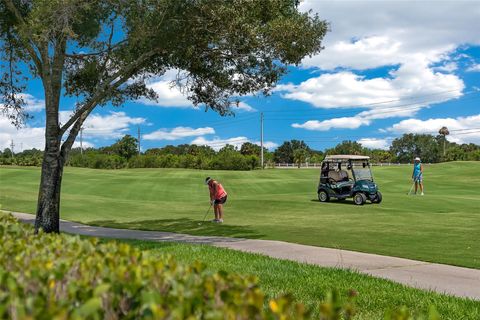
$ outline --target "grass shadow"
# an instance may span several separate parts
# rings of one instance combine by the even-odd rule
[[[353,199],[348,199],[342,200],[332,199],[334,200],[330,200],[326,203],[333,204],[337,204],[342,205],[340,204],[346,205],[355,206],[355,204],[353,201]],[[312,199],[309,201],[314,202],[321,202],[317,199]],[[369,201],[368,201],[364,204],[367,205],[373,204]]]
[[[266,235],[260,233],[248,226],[244,226],[224,224],[218,224],[207,221],[200,223],[202,221],[185,218],[181,218],[179,219],[167,219],[141,220],[126,222],[120,222],[113,220],[96,220],[88,222],[87,224],[97,226],[124,229],[130,229],[152,231],[157,231],[183,233],[193,235],[218,236],[257,239],[262,238]]]

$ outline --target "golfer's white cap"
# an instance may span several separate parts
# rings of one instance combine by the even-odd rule
[[[208,184],[212,179],[209,177],[208,176],[205,180],[205,184],[208,185]]]
[[[417,161],[421,161],[422,160],[418,157],[417,157],[413,160]]]

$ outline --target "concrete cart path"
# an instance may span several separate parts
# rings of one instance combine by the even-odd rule
[[[135,239],[153,241],[168,241],[210,245],[248,252],[261,254],[276,258],[284,259],[326,267],[332,267],[353,270],[373,276],[387,279],[417,288],[431,290],[438,292],[476,300],[480,300],[480,270],[386,256],[297,244],[280,241],[235,238],[208,236],[195,236],[168,232],[119,229],[91,226],[73,222],[61,220],[61,231],[69,233],[89,236],[124,239]],[[12,212],[15,217],[24,222],[34,223],[34,215],[29,214]]]

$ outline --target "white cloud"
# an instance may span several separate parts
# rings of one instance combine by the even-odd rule
[[[288,99],[298,100],[309,103],[318,108],[328,109],[339,108],[345,109],[362,107],[367,110],[350,117],[344,117],[318,121],[313,119],[301,125],[295,123],[293,127],[314,130],[327,130],[335,128],[344,128],[355,129],[363,125],[370,125],[372,120],[396,117],[410,117],[414,115],[421,109],[442,102],[461,97],[465,86],[462,80],[455,75],[436,72],[429,68],[426,61],[420,58],[418,60],[403,64],[396,70],[390,72],[389,77],[368,79],[348,71],[324,74],[307,80],[297,85],[289,84],[279,86],[278,91],[284,92],[282,96]]]
[[[303,101],[309,103],[318,108],[350,108],[365,105],[369,109],[392,107],[411,102],[422,101],[424,105],[446,101],[461,96],[464,85],[463,81],[455,75],[433,72],[424,61],[412,61],[401,66],[396,70],[390,72],[390,78],[375,78],[369,79],[349,71],[334,73],[327,73],[304,81],[297,85],[290,84],[278,86],[277,91],[283,92],[282,96],[287,99]],[[395,100],[389,104],[382,102]]]
[[[26,112],[38,112],[44,109],[45,109],[45,101],[41,99],[36,98],[30,94],[26,93],[19,94],[24,100],[26,104],[24,108]]]
[[[88,139],[105,139],[120,138],[129,131],[131,125],[141,124],[145,122],[145,118],[133,118],[126,115],[125,112],[111,112],[107,115],[93,114],[85,121],[83,135],[83,147],[92,147],[95,145]],[[44,147],[45,131],[44,127],[34,127],[26,126],[18,129],[5,117],[0,115],[0,149],[10,148],[10,144],[13,139],[15,146],[15,151],[35,148],[42,150]],[[65,123],[72,114],[68,111],[60,111],[60,122]],[[73,146],[79,148],[79,136]]]
[[[250,142],[255,144],[260,145],[260,141],[251,141],[246,137],[242,136],[231,138],[223,139],[216,137],[210,140],[203,137],[199,137],[193,140],[191,143],[196,145],[205,146],[203,145],[209,146],[218,151],[219,150],[228,144],[228,145],[232,145],[239,149],[241,145],[247,142]],[[271,141],[264,141],[264,147],[268,149],[273,149],[279,145]]]
[[[460,45],[467,44],[480,44],[477,28],[471,27],[477,25],[480,18],[480,4],[476,1],[438,1],[434,3],[429,1],[390,1],[386,2],[370,1],[327,1],[307,0],[300,3],[300,8],[305,11],[311,9],[322,17],[331,23],[331,32],[327,33],[324,43],[326,49],[316,56],[304,60],[304,65],[319,67],[326,70],[334,69],[340,66],[357,69],[363,69],[407,62],[411,57],[421,53],[427,57],[431,63],[443,59],[445,55]]]
[[[92,148],[96,146],[92,143],[88,141],[83,140],[82,145],[83,149],[90,148]],[[79,141],[75,141],[72,147],[73,148],[80,148],[80,143]]]
[[[193,105],[179,89],[179,88],[174,85],[171,80],[159,80],[149,84],[148,87],[152,89],[157,93],[159,97],[157,101],[155,101],[144,99],[141,100],[142,103],[148,105],[153,105],[163,107],[174,107],[193,108]]]
[[[441,71],[445,72],[450,73],[457,70],[458,68],[458,64],[455,62],[445,62],[445,63],[439,66],[434,67],[433,69],[437,71]]]
[[[190,143],[193,144],[201,146],[209,146],[218,151],[222,148],[227,144],[235,146],[236,148],[240,148],[243,143],[248,142],[249,142],[249,139],[243,136],[231,138],[226,139],[214,138],[210,140],[207,139],[203,137],[199,137],[195,139]]]
[[[10,120],[5,117],[0,116],[0,149],[10,148],[10,145],[13,139],[14,145],[15,143],[14,150],[16,153],[22,150],[35,148],[38,149],[44,149],[44,137],[45,133],[44,128],[29,127],[25,127],[18,129],[11,124]]]
[[[450,135],[446,138],[450,141],[460,143],[480,143],[480,114],[471,116],[452,118],[432,118],[427,120],[413,119],[409,119],[401,121],[386,129],[386,131],[398,134],[409,133],[426,133],[436,135],[438,131],[441,127],[445,126],[449,129]]]
[[[386,150],[389,148],[390,144],[389,139],[371,138],[363,138],[359,140],[358,139],[358,143],[367,148],[374,149],[381,149]]]
[[[470,66],[469,66],[466,71],[471,72],[480,72],[480,64],[474,64]]]
[[[343,117],[337,118],[321,121],[315,120],[309,120],[302,124],[294,123],[291,127],[297,128],[316,131],[327,131],[333,128],[356,129],[363,125],[366,125],[370,124],[370,121],[359,117]]]
[[[237,105],[239,106],[235,109],[246,112],[253,112],[257,111],[256,109],[252,107],[248,104],[244,102],[241,102]]]
[[[181,74],[183,71],[176,69],[170,69],[162,76],[149,81],[147,84],[147,87],[154,90],[157,93],[158,97],[157,101],[145,99],[145,98],[139,100],[139,102],[146,105],[150,105],[162,107],[169,107],[192,108],[194,107],[191,101],[189,101],[176,84],[177,75]]]
[[[23,110],[28,113],[33,113],[41,111],[46,108],[45,107],[45,101],[41,99],[38,99],[32,95],[27,93],[21,93],[17,95],[18,97],[23,99],[25,103],[24,107],[23,105]],[[2,109],[4,105],[2,104],[4,103],[0,103],[0,109]]]
[[[123,111],[117,112],[112,111],[106,115],[94,114],[90,115],[86,120],[83,126],[83,134],[85,138],[93,137],[101,139],[119,139],[130,131],[130,126],[135,125],[144,124],[147,119],[139,117],[134,118],[130,117]],[[65,123],[70,117],[72,113],[68,111],[60,111],[60,122]]]
[[[320,121],[313,119],[302,124],[293,124],[294,127],[312,130],[328,130],[334,128],[357,128],[362,125],[370,125],[372,120],[393,117],[412,117],[421,109],[462,96],[465,83],[453,73],[458,67],[456,60],[463,54],[455,54],[454,50],[463,44],[476,45],[480,44],[480,38],[472,25],[476,25],[480,19],[480,4],[472,1],[441,1],[432,6],[430,2],[391,1],[380,4],[375,1],[321,1],[307,0],[301,3],[301,10],[312,10],[331,23],[331,32],[327,33],[324,43],[326,49],[316,56],[304,59],[303,67],[315,67],[328,72],[296,84],[279,85],[276,90],[280,92],[283,98],[305,102],[317,108],[329,109],[334,108],[352,108],[361,107],[367,109],[357,115]],[[354,70],[363,70],[388,66],[391,70],[386,76],[370,78],[358,74]]]
[[[180,127],[182,126],[171,129],[173,130],[161,129],[157,130],[151,133],[144,135],[142,139],[149,140],[176,140],[181,139],[187,137],[197,136],[201,136],[215,133],[214,129],[210,127],[196,128],[196,129],[189,127]]]

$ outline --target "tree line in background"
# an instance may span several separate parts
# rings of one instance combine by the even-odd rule
[[[138,154],[138,141],[130,135],[126,135],[110,146],[98,148],[89,148],[82,150],[74,148],[67,163],[68,166],[104,169],[137,168],[178,168],[232,170],[251,170],[260,167],[260,146],[249,142],[244,143],[239,149],[229,144],[217,151],[208,146],[203,146],[184,144],[176,146],[170,145],[160,148],[149,149],[142,153]],[[305,163],[320,163],[326,154],[346,154],[369,155],[374,163],[410,163],[414,157],[419,156],[424,163],[434,163],[448,161],[480,160],[480,146],[475,144],[460,144],[449,142],[443,134],[436,136],[424,134],[406,134],[393,140],[389,150],[367,148],[355,141],[344,141],[323,152],[311,149],[304,141],[296,140],[286,141],[272,152],[264,149],[265,165],[270,167],[277,163],[294,163],[298,165]],[[14,154],[8,148],[0,152],[0,165],[40,166],[42,162],[43,152],[35,149],[27,150]]]

